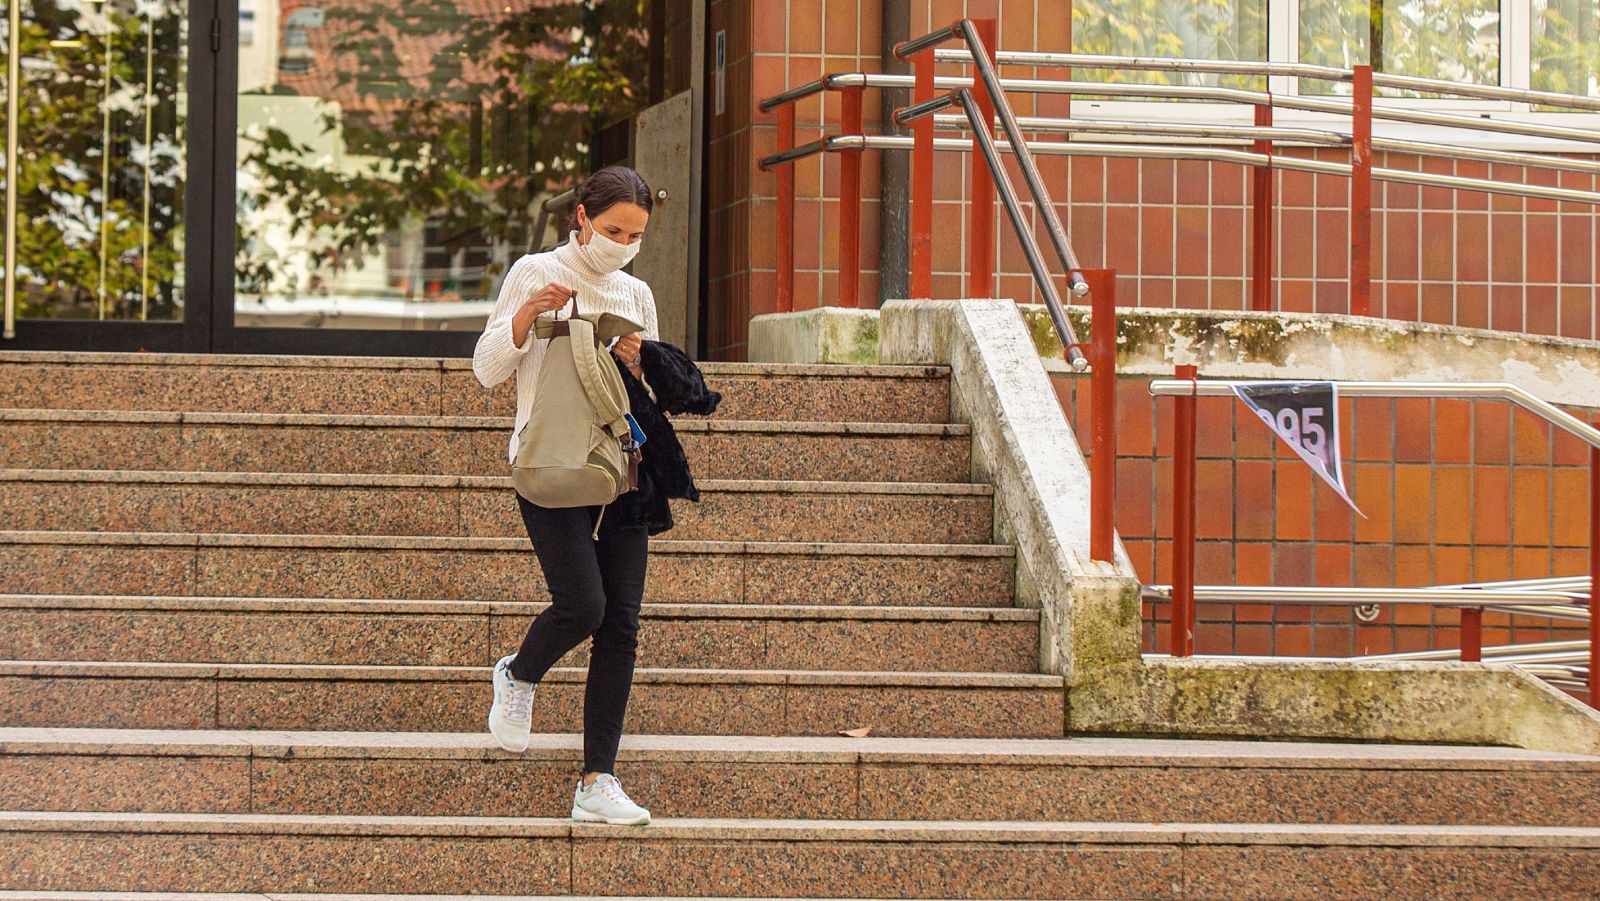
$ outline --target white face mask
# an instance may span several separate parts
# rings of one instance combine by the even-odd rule
[[[599,272],[607,274],[620,270],[636,257],[642,245],[642,241],[636,241],[631,244],[623,244],[601,234],[591,226],[588,244],[578,244],[577,249],[589,265]]]

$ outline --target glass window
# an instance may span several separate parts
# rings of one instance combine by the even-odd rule
[[[1531,45],[1531,85],[1533,89],[1591,96],[1600,95],[1600,0],[1532,0]]]
[[[293,0],[256,0],[251,4],[253,41],[240,50],[238,214],[239,252],[236,264],[236,322],[241,325],[479,330],[493,301],[498,279],[517,256],[551,239],[534,233],[541,203],[566,188],[587,169],[589,137],[600,125],[628,116],[646,101],[645,3],[638,0],[433,0],[424,4],[389,0],[338,0],[319,6]]]
[[[1499,0],[1299,0],[1299,49],[1301,62],[1347,68],[1370,63],[1376,71],[1491,85],[1500,84]],[[1300,88],[1303,93],[1349,92],[1349,85],[1305,79]]]
[[[1076,0],[1072,5],[1072,40],[1075,53],[1257,61],[1267,59],[1267,0]],[[1233,87],[1264,88],[1264,80],[1256,77],[1222,77],[1190,73],[1154,72],[1114,72],[1107,70],[1078,70],[1073,74],[1082,80],[1127,81],[1167,84],[1220,84]]]
[[[68,0],[34,0],[23,7],[19,37],[17,214],[14,222],[0,224],[15,231],[17,251],[16,292],[18,318],[170,320],[182,318],[182,237],[185,164],[183,90],[186,77],[186,4],[167,0],[113,0],[97,3]],[[0,57],[9,44],[0,38]]]

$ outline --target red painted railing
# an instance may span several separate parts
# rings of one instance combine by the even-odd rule
[[[1196,366],[1177,365],[1173,380],[1152,382],[1151,395],[1173,397],[1172,583],[1168,591],[1171,600],[1170,647],[1172,656],[1193,656],[1197,591],[1224,602],[1249,590],[1251,603],[1306,604],[1313,593],[1336,602],[1343,596],[1351,605],[1366,603],[1386,590],[1289,587],[1238,589],[1222,586],[1197,589],[1195,582],[1196,542],[1196,424],[1197,397],[1232,395],[1234,381],[1199,381]],[[1600,586],[1600,430],[1512,385],[1492,383],[1372,382],[1339,383],[1341,397],[1422,397],[1479,400],[1507,400],[1531,412],[1590,446],[1590,568],[1587,606],[1589,638],[1587,696],[1591,704],[1600,709],[1600,620],[1593,603]],[[1490,593],[1466,589],[1437,592],[1436,606],[1460,608],[1461,661],[1480,662],[1483,656],[1483,607],[1518,600],[1523,604],[1551,603],[1551,594],[1516,592],[1489,597]],[[1407,590],[1386,592],[1394,597],[1417,595]],[[1426,591],[1414,599],[1430,603]],[[1472,602],[1475,594],[1489,599],[1481,603]],[[1566,593],[1569,605],[1577,596]]]

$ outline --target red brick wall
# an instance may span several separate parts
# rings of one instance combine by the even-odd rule
[[[1366,519],[1357,516],[1241,404],[1230,398],[1200,398],[1197,419],[1197,583],[1207,584],[1401,587],[1586,574],[1588,557],[1588,446],[1503,403],[1414,399],[1341,399],[1340,438],[1346,483]],[[1196,645],[1200,652],[1332,656],[1458,646],[1457,617],[1452,611],[1386,606],[1378,623],[1358,624],[1349,608],[1200,606]],[[1117,528],[1143,581],[1159,585],[1171,580],[1171,400],[1150,398],[1146,379],[1127,378],[1118,387]],[[1554,634],[1548,620],[1486,618],[1486,644],[1546,640]],[[1055,381],[1062,404],[1082,435],[1088,435],[1088,379],[1064,376]],[[1146,606],[1146,649],[1166,651],[1166,604]]]
[[[1600,234],[1589,206],[1379,183],[1374,186],[1373,312],[1391,318],[1585,338],[1596,338],[1596,257]],[[743,359],[748,318],[774,308],[775,181],[754,162],[775,148],[775,119],[754,109],[760,98],[834,71],[876,70],[881,27],[878,0],[713,0],[713,28],[728,28],[728,112],[714,121],[708,177],[711,185],[708,340],[713,359]],[[1115,267],[1121,274],[1119,301],[1134,306],[1234,309],[1248,303],[1248,180],[1242,167],[1207,163],[1088,158],[1039,157],[1052,197],[1063,206],[1073,243],[1086,265]],[[1347,179],[1301,173],[1278,173],[1277,295],[1282,310],[1345,312],[1348,253]],[[796,308],[836,304],[838,158],[808,160],[797,167]],[[1046,0],[927,0],[914,5],[912,34],[965,16],[997,18],[1004,49],[1064,51],[1071,45],[1065,5]],[[965,297],[967,164],[965,155],[940,155],[936,167],[935,297]],[[864,169],[862,306],[873,306],[878,298],[877,161],[869,152]],[[1597,189],[1593,176],[1469,162],[1426,163],[1429,171]],[[1035,300],[1035,291],[1010,226],[1001,215],[995,236],[1000,269],[990,294],[1022,300]],[[803,143],[839,126],[839,97],[830,95],[800,104],[797,139]],[[1065,97],[1013,97],[1018,114],[1066,115]],[[1416,157],[1377,154],[1377,166],[1416,169]],[[1019,69],[1004,74],[1020,77],[1066,78],[1066,71]],[[868,131],[877,128],[877,92],[868,92],[865,105]],[[1346,152],[1322,150],[1321,158],[1347,160]]]

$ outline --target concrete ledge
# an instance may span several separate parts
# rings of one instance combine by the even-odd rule
[[[1170,377],[1174,364],[1198,364],[1203,377],[1224,378],[1511,382],[1553,403],[1600,407],[1600,342],[1341,315],[1143,309],[1118,311],[1119,374]],[[1067,374],[1060,343],[1043,305],[1024,305],[1023,311],[1040,357],[1051,373]],[[1067,312],[1083,337],[1093,330],[1089,309],[1075,306]]]
[[[758,315],[749,324],[749,358],[752,362],[795,364],[874,364],[879,362],[879,310],[855,309],[825,307],[795,312]]]
[[[885,363],[947,364],[951,367],[953,418],[972,427],[974,479],[995,485],[997,539],[1018,547],[1017,593],[1020,604],[1041,607],[1041,668],[1065,676],[1069,685],[1093,668],[1136,660],[1139,652],[1138,579],[1120,545],[1115,565],[1089,559],[1089,475],[1081,452],[1042,367],[1031,349],[1032,340],[1016,304],[1006,300],[890,301],[882,310],[881,352]]]
[[[1069,695],[1069,730],[1095,732],[1304,739],[1504,745],[1534,750],[1600,755],[1600,714],[1512,665],[1368,662],[1151,658],[1137,663],[1099,669],[1080,679]]]

